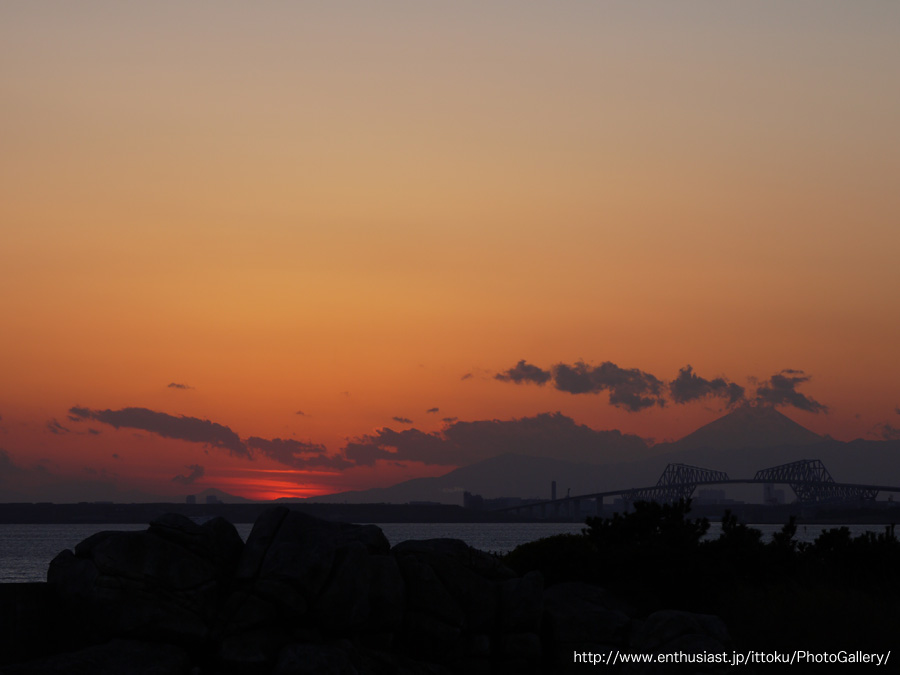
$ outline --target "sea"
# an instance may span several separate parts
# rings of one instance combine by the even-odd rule
[[[107,530],[134,531],[146,529],[146,524],[0,524],[0,583],[45,582],[49,562],[64,549],[72,549],[81,541],[98,532]],[[378,524],[392,546],[403,541],[442,538],[460,539],[477,549],[498,554],[508,553],[518,545],[561,533],[579,534],[585,526],[581,523],[400,523]],[[823,531],[840,525],[798,525],[796,537],[798,541],[812,541]],[[867,531],[884,532],[884,525],[847,525],[854,537]],[[772,534],[782,529],[780,525],[759,524],[750,526],[762,531],[764,541],[770,541]],[[245,542],[252,528],[252,524],[237,524],[236,529]],[[712,523],[706,538],[717,538],[721,530],[720,523]]]

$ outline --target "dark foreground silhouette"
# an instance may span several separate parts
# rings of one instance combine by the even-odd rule
[[[501,558],[448,539],[403,542],[391,548],[379,528],[324,521],[279,506],[262,513],[245,545],[231,524],[220,518],[201,525],[175,513],[157,519],[143,532],[100,532],[52,561],[46,584],[0,585],[0,673],[231,674],[547,673],[577,671],[589,666],[572,659],[578,652],[728,652],[745,644],[755,649],[814,647],[800,643],[840,613],[868,613],[860,634],[850,632],[851,620],[828,629],[848,642],[833,648],[891,648],[868,624],[887,619],[891,636],[897,632],[896,594],[896,574],[899,548],[891,533],[853,540],[839,530],[806,547],[793,544],[790,523],[774,544],[762,545],[758,534],[728,518],[719,541],[700,543],[708,522],[687,519],[688,505],[639,504],[634,514],[589,522],[583,535],[558,536],[523,546]],[[658,672],[651,667],[628,665],[604,670],[625,673]],[[682,664],[665,672],[698,672],[697,664]],[[801,628],[792,623],[800,616],[815,625]]]

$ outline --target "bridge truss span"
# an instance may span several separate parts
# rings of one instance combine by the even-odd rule
[[[836,484],[826,467],[820,460],[801,460],[757,471],[753,480],[757,482],[787,483],[793,490],[801,503],[856,502],[872,501],[876,498],[879,490],[869,486],[852,486],[844,484]]]
[[[667,465],[654,488],[635,490],[622,496],[629,502],[643,501],[670,502],[690,499],[695,489],[698,484],[713,484],[729,481],[727,473],[689,465],[676,463]]]

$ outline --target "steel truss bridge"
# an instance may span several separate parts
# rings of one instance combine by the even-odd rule
[[[495,509],[495,511],[544,516],[556,513],[579,512],[581,501],[596,500],[597,513],[601,510],[604,498],[620,496],[627,505],[640,501],[653,501],[661,503],[669,503],[684,499],[690,499],[698,486],[737,484],[788,484],[796,495],[798,502],[803,505],[860,505],[874,501],[879,492],[900,492],[900,487],[836,482],[820,459],[797,461],[760,470],[752,478],[732,479],[724,472],[682,464],[668,464],[655,485],[642,488],[632,488],[592,493]]]

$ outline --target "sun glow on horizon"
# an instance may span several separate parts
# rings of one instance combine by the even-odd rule
[[[1,494],[21,500],[175,494],[203,485],[245,494],[314,495],[382,486],[452,470],[442,434],[456,434],[461,449],[493,423],[560,413],[581,426],[656,439],[678,439],[728,410],[720,389],[677,402],[665,393],[688,363],[707,389],[719,380],[752,391],[761,383],[800,424],[839,439],[900,437],[899,296],[900,200],[892,178],[900,173],[900,5],[864,0],[851,4],[823,0],[814,12],[793,4],[645,5],[563,2],[549,4],[433,3],[287,3],[276,7],[57,2],[0,4],[0,57],[7,136],[0,159],[0,444],[12,478],[0,477]],[[548,378],[501,379],[521,361]]]

